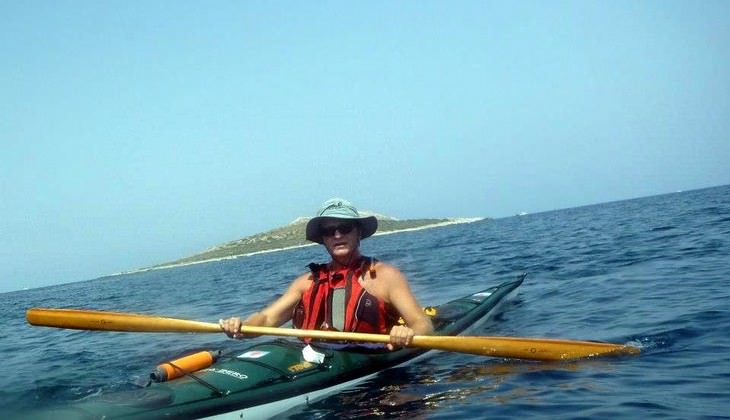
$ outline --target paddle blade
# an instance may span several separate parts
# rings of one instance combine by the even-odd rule
[[[71,329],[131,332],[222,332],[221,327],[217,324],[137,314],[121,313],[101,311],[70,309],[31,308],[26,313],[26,319],[31,325]]]
[[[415,347],[459,352],[485,356],[544,361],[556,361],[595,357],[626,355],[635,355],[640,353],[639,349],[631,346],[600,342],[569,340],[514,337],[497,337],[481,336],[477,337],[463,336],[415,336],[411,346]]]

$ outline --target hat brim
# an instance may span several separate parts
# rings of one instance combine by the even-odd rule
[[[358,217],[343,217],[319,216],[309,220],[306,226],[306,239],[323,245],[323,239],[320,230],[320,225],[322,221],[328,219],[343,220],[358,221],[360,233],[360,238],[364,239],[373,235],[377,231],[378,223],[376,216]]]

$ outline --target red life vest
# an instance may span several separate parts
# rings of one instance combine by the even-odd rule
[[[326,264],[310,264],[309,267],[312,272],[312,285],[303,295],[299,303],[295,306],[292,318],[295,328],[308,329],[335,330],[335,325],[341,326],[342,331],[353,332],[388,334],[393,325],[397,323],[398,316],[393,307],[365,290],[359,280],[365,278],[365,272],[370,271],[371,277],[375,278],[374,262],[373,258],[363,258],[360,264],[353,268],[330,271]],[[337,293],[344,294],[344,299],[332,299]],[[343,307],[333,308],[334,305],[342,305]]]

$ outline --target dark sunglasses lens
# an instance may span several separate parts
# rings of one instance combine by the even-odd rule
[[[345,224],[344,224],[337,226],[337,230],[342,234],[348,234],[353,230],[354,226],[353,224],[349,223]]]
[[[324,236],[334,236],[337,231],[344,235],[348,234],[354,229],[354,225],[350,223],[344,223],[339,225],[326,227],[321,229],[321,234]]]

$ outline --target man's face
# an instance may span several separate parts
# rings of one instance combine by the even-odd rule
[[[359,239],[360,233],[357,224],[353,221],[337,219],[327,219],[320,224],[320,232],[322,235],[323,243],[332,257],[346,257],[358,249],[359,243]]]

